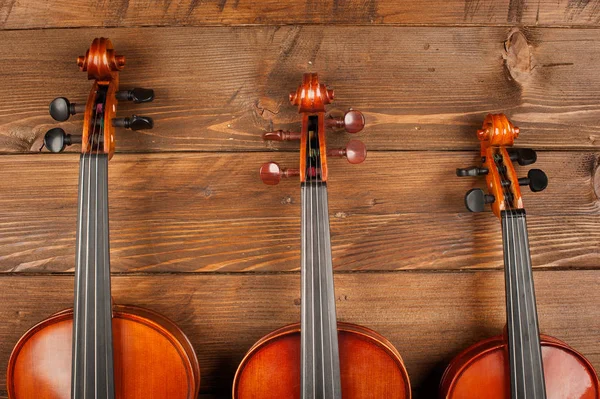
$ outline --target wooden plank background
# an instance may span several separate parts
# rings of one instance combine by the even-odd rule
[[[405,359],[417,399],[433,397],[444,367],[463,347],[501,331],[504,315],[500,226],[490,212],[474,215],[465,211],[462,197],[469,188],[484,186],[480,179],[457,179],[454,168],[475,165],[479,151],[475,133],[487,112],[505,112],[522,130],[516,145],[539,149],[537,165],[551,178],[547,191],[535,194],[524,190],[542,331],[570,343],[600,369],[600,84],[600,1],[543,0],[325,1],[256,0],[76,1],[0,0],[0,317],[0,370],[4,370],[12,347],[29,326],[72,304],[78,160],[76,145],[59,155],[38,152],[44,132],[57,125],[74,134],[81,128],[81,117],[58,125],[47,114],[48,103],[57,95],[84,102],[91,85],[73,62],[96,36],[109,36],[128,63],[121,75],[121,87],[154,87],[157,100],[145,105],[120,104],[119,115],[146,114],[156,119],[153,131],[118,131],[117,152],[110,164],[109,181],[113,291],[116,302],[151,308],[174,320],[194,343],[202,369],[202,398],[227,398],[234,372],[245,351],[261,336],[278,327],[299,320],[299,188],[295,180],[268,188],[258,180],[257,167],[271,159],[291,168],[298,164],[297,143],[263,143],[260,133],[273,128],[298,129],[298,111],[287,102],[287,93],[296,89],[304,72],[314,71],[337,92],[333,108],[363,110],[368,126],[358,136],[370,150],[366,163],[354,167],[341,160],[331,160],[330,211],[339,319],[373,328],[391,340]],[[328,134],[329,146],[343,146],[349,135]],[[4,373],[0,373],[0,398],[4,397]],[[520,176],[529,168],[518,167]]]

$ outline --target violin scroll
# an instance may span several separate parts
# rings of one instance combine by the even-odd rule
[[[357,140],[351,140],[344,148],[328,150],[326,146],[325,129],[344,130],[349,133],[356,133],[362,130],[365,124],[364,115],[359,111],[351,109],[344,113],[334,111],[326,115],[325,105],[330,104],[334,98],[334,91],[318,81],[318,75],[314,73],[308,73],[303,75],[303,81],[296,91],[291,93],[289,97],[291,104],[298,107],[299,112],[302,116],[302,127],[299,132],[278,130],[264,133],[262,139],[272,141],[300,141],[300,169],[283,169],[273,162],[263,165],[260,170],[260,177],[265,184],[271,185],[278,184],[283,177],[299,176],[301,182],[326,182],[328,174],[327,157],[345,157],[351,165],[361,163],[366,159],[367,153],[365,145]]]
[[[482,143],[482,149],[485,144],[486,147],[493,146],[511,146],[514,144],[514,140],[520,135],[520,129],[512,124],[504,114],[488,114],[483,123],[482,129],[477,130],[477,136]]]
[[[296,91],[290,93],[289,98],[292,105],[298,106],[299,113],[316,113],[325,111],[325,105],[330,104],[334,98],[334,92],[332,89],[328,89],[325,84],[319,83],[318,76],[316,73],[307,73],[303,75],[303,81]]]
[[[114,127],[124,127],[132,130],[149,129],[153,128],[153,121],[151,117],[134,115],[130,117],[116,118],[117,101],[131,101],[135,103],[151,102],[154,98],[154,93],[152,89],[135,88],[131,90],[119,90],[119,79],[118,72],[125,67],[125,56],[117,55],[110,40],[106,38],[95,38],[84,56],[77,57],[77,64],[81,71],[87,72],[88,78],[94,82],[85,105],[70,102],[66,97],[58,97],[50,103],[49,111],[54,120],[61,122],[68,120],[71,115],[84,114],[82,136],[74,136],[66,134],[62,129],[52,129],[45,134],[44,145],[52,152],[61,152],[66,146],[76,143],[81,143],[81,150],[82,154],[105,153],[111,158],[115,149]]]
[[[519,209],[523,208],[520,186],[529,186],[532,192],[542,191],[547,187],[548,179],[545,173],[539,169],[531,169],[526,178],[518,178],[512,162],[516,161],[522,166],[534,164],[537,159],[537,153],[531,149],[523,149],[505,148],[513,145],[520,132],[519,128],[514,126],[504,114],[488,114],[485,119],[482,128],[476,132],[481,144],[482,167],[475,166],[467,168],[460,168],[455,171],[458,177],[473,176],[486,176],[488,195],[481,189],[470,190],[465,197],[465,205],[470,212],[478,212],[483,211],[485,204],[490,204],[495,215],[499,217],[502,211]]]
[[[121,55],[116,55],[111,41],[106,38],[95,38],[85,56],[79,56],[77,59],[77,64],[81,72],[87,72],[89,80],[95,80],[110,81],[117,77],[116,73],[124,68],[125,64],[125,57]]]

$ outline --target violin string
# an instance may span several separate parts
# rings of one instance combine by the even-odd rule
[[[528,298],[530,294],[527,290],[527,285],[528,271],[526,255],[523,247],[524,243],[521,236],[520,227],[520,217],[515,217],[515,221],[517,234],[517,242],[519,257],[521,263],[520,272],[523,284],[523,293],[524,297]],[[535,341],[533,337],[529,336],[527,348],[523,348],[523,351],[528,350],[529,354],[529,358],[532,367],[534,358],[533,353],[533,344]],[[529,313],[529,301],[526,300],[524,305],[525,313],[525,319],[527,322],[528,333],[531,333],[529,322],[531,316]],[[537,375],[533,375],[532,394],[535,399],[537,396]]]
[[[517,279],[520,279],[522,284],[520,289],[524,290],[522,294],[525,298],[526,293],[526,269],[525,260],[523,255],[521,235],[518,222],[519,216],[517,211],[515,209],[514,216],[512,219],[512,223],[516,232],[515,255],[518,259],[517,263],[518,267],[516,275]],[[525,348],[526,339],[525,341],[521,323],[521,343],[522,359],[525,359],[525,351],[528,350],[529,354],[529,360],[533,360],[532,353],[532,339],[530,338],[527,343],[527,348]],[[527,300],[523,305],[525,316],[525,320],[526,322],[530,320],[528,305]],[[531,384],[533,391],[533,397],[536,398],[536,383]],[[524,382],[526,371],[525,362],[522,363]],[[524,397],[527,397],[527,389],[524,388]],[[517,182],[513,184],[519,184]],[[528,325],[526,325],[527,329]]]
[[[527,295],[527,268],[522,239],[519,224],[520,217],[516,207],[513,206],[511,210],[513,215],[511,218],[511,227],[516,233],[516,241],[514,244],[516,270],[514,274],[517,281],[518,295],[518,302]],[[519,322],[519,334],[522,375],[524,384],[526,381],[526,371],[525,352],[529,351],[529,361],[533,360],[533,349],[532,347],[533,339],[526,340],[525,337],[530,332],[528,324],[523,325],[522,312],[524,308],[525,320],[526,324],[530,318],[527,299],[524,304],[519,302],[518,310]],[[531,384],[533,391],[533,398],[537,397],[536,392],[536,383]],[[523,386],[524,398],[526,398],[529,392]],[[528,333],[523,332],[524,328],[528,328]],[[513,203],[516,199],[516,196],[513,196]],[[517,180],[511,184],[518,184]],[[505,162],[511,162],[510,158]],[[505,172],[508,174],[508,170]]]
[[[533,271],[531,263],[531,258],[528,247],[528,237],[525,214],[520,223],[520,227],[523,233],[524,256],[525,256],[527,262],[527,270],[530,303],[532,306],[532,317],[535,322],[534,327],[535,340],[532,340],[530,346],[533,359],[533,353],[536,353],[535,363],[536,367],[539,366],[540,375],[537,375],[537,378],[541,378],[541,388],[540,397],[546,398],[545,381],[541,343],[539,337],[539,325],[537,315],[537,309],[533,277]]]
[[[87,156],[88,164],[87,205],[86,209],[87,209],[86,239],[87,243],[86,248],[86,261],[84,277],[85,281],[84,288],[84,339],[83,370],[83,394],[85,397],[87,390],[87,353],[88,331],[88,307],[89,285],[89,249],[91,244],[90,229],[90,216],[91,184],[91,177],[92,155],[94,144],[96,120],[98,114],[94,114],[94,120],[92,125],[91,134],[88,133],[88,152]],[[88,132],[90,130],[88,125]]]
[[[521,360],[520,367],[519,366],[524,382],[526,377],[524,363],[525,365],[525,352],[523,336],[522,309],[522,304],[520,299],[522,294],[521,290],[523,287],[520,282],[521,270],[522,268],[519,261],[520,256],[516,240],[517,236],[515,233],[515,221],[517,214],[512,202],[515,198],[512,194],[509,186],[506,186],[506,203],[508,204],[509,218],[509,223],[511,231],[511,244],[512,250],[511,254],[514,262],[511,271],[511,279],[513,279],[514,287],[516,294],[516,304],[518,333],[517,335],[513,329],[513,334],[519,343],[519,352],[517,355],[515,347],[515,356],[519,356]],[[506,178],[508,178],[508,164],[509,160],[504,160],[504,173]],[[525,389],[523,392],[523,399],[527,399],[527,392]]]
[[[80,315],[81,303],[80,305],[81,275],[81,254],[83,245],[82,241],[83,227],[83,216],[84,190],[85,160],[85,153],[83,153],[80,162],[79,202],[78,219],[78,235],[77,244],[78,242],[75,276],[75,295],[74,314]],[[77,385],[78,368],[76,367],[78,360],[78,351],[76,345],[79,338],[79,319],[74,320],[73,360],[72,392],[74,393]]]
[[[96,102],[94,105],[95,114],[94,118],[91,157],[93,157],[95,161],[95,181],[96,185],[95,190],[95,211],[94,216],[95,220],[94,229],[95,227],[94,238],[94,271],[93,275],[94,287],[94,365],[94,394],[97,398],[98,390],[98,344],[97,340],[98,336],[98,330],[97,326],[98,320],[98,277],[98,191],[99,184],[98,179],[98,163],[100,144],[100,131],[99,124],[101,124],[102,116],[100,113],[102,111],[100,103]],[[101,100],[99,90],[97,93],[96,101]]]
[[[94,234],[95,242],[94,265],[94,332],[95,376],[95,392],[96,398],[98,393],[98,344],[97,340],[98,336],[98,279],[98,213],[98,193],[100,185],[98,181],[98,167],[100,151],[100,134],[101,128],[99,125],[98,130],[98,135],[96,152],[95,156],[96,168],[95,166],[96,180],[96,198],[95,202],[96,206],[95,213],[95,236]],[[100,115],[98,123],[102,124],[102,115]],[[98,104],[97,113],[102,111]]]
[[[512,296],[513,289],[512,270],[513,266],[510,260],[510,241],[508,220],[504,225],[503,228],[505,231],[505,235],[504,235],[508,245],[507,250],[508,253],[506,259],[507,261],[505,267],[507,268],[506,273],[506,277],[507,299],[507,309],[510,320],[514,325],[514,308],[515,304],[513,303]],[[516,355],[516,344],[514,335],[514,331],[509,333],[509,343],[510,355],[511,359],[514,359]],[[512,380],[515,381],[516,379],[516,370],[514,367],[510,367],[510,371],[513,376]],[[493,160],[491,161],[495,163],[497,161]]]
[[[307,202],[306,187],[301,187],[302,197],[302,237],[304,241],[302,246],[301,281],[301,286],[302,290],[301,295],[301,321],[306,328],[308,322],[307,317],[307,299],[306,290],[308,289],[307,272],[308,265],[307,260],[308,255],[306,250],[307,230],[306,232],[307,218],[307,208],[308,210]],[[302,357],[302,371],[301,378],[302,386],[306,386],[307,370],[306,354],[307,350],[306,345],[308,332],[301,329],[301,337],[302,343],[301,347]],[[306,395],[303,390],[302,396]]]
[[[513,221],[517,235],[517,252],[519,256],[520,264],[520,273],[522,281],[523,297],[527,299],[524,305],[525,311],[525,321],[537,320],[535,301],[535,293],[533,285],[533,279],[529,254],[527,250],[526,233],[526,228],[524,216],[519,215],[515,209],[515,216]],[[527,343],[527,349],[522,344],[522,351],[529,350],[529,358],[532,367],[536,368],[538,364],[538,356],[536,355],[534,360],[534,353],[541,349],[536,350],[535,346],[538,346],[538,339],[530,335],[532,332],[539,336],[539,333],[536,321],[535,326],[535,331],[531,331],[529,323],[527,325],[529,339]],[[534,382],[535,383],[531,384],[534,398],[538,397],[537,391],[539,374],[533,374]],[[523,368],[523,374],[525,377],[525,368]],[[543,396],[543,391],[539,394]],[[532,310],[529,306],[533,306]]]
[[[106,287],[105,283],[110,284],[110,272],[108,259],[104,256],[109,256],[103,249],[108,248],[109,242],[103,242],[100,269],[96,268],[96,308],[97,310],[100,302],[101,321],[103,329],[104,370],[103,369],[105,387],[101,390],[105,393],[107,399],[113,395],[111,391],[113,385],[108,383],[112,369],[109,365],[109,352],[112,348],[108,346],[112,344],[112,339],[108,339],[112,333],[110,320],[111,308],[106,309],[107,302],[110,298],[106,298],[106,290],[99,291],[99,287]],[[102,94],[101,101],[98,107],[100,112],[96,153],[97,175],[98,177],[98,166],[100,155],[102,153],[103,167],[107,161],[108,153],[103,150],[102,145],[110,139],[106,134],[106,107],[108,90],[108,86]],[[103,168],[103,180],[99,186],[103,188],[98,197],[102,202],[101,209],[107,212],[108,208],[106,200],[107,192],[107,168]],[[107,214],[101,214],[102,231],[106,231],[105,221],[107,220]],[[99,242],[99,226],[96,222],[96,241]],[[97,258],[99,249],[96,245],[96,267],[98,266]],[[103,240],[108,240],[108,234],[102,236]],[[108,272],[108,281],[105,281],[106,272]],[[96,211],[96,217],[99,215]],[[98,199],[97,202],[97,209],[98,209]]]
[[[514,317],[515,315],[514,310],[516,305],[518,314],[519,312],[518,294],[516,304],[513,300],[512,292],[519,288],[514,288],[515,282],[513,279],[515,265],[512,263],[513,251],[510,251],[514,244],[514,232],[510,223],[512,218],[512,214],[509,193],[504,185],[502,184],[506,176],[505,172],[500,173],[502,167],[506,168],[505,164],[500,162],[501,158],[500,147],[492,153],[493,159],[491,160],[494,164],[499,173],[500,179],[500,187],[504,198],[502,199],[505,205],[506,231],[505,237],[507,246],[506,269],[507,299],[507,314],[511,323],[508,324],[514,328],[509,329],[509,336],[510,362],[513,362],[517,355],[516,351],[515,322]],[[496,115],[492,115],[493,124],[492,125],[495,130],[500,128],[496,126],[501,126],[501,122]],[[517,375],[516,367],[509,367],[514,378],[511,380],[516,381]]]
[[[313,219],[314,215],[313,202],[313,165],[312,158],[313,154],[312,149],[312,138],[309,129],[307,125],[308,155],[308,177],[310,196],[310,213],[311,217],[310,224],[310,253],[311,299],[312,311],[311,315],[312,319],[312,343],[313,381],[313,398],[316,398],[317,380],[316,340],[315,340],[317,329],[316,323],[315,288],[315,278],[314,233],[314,226]]]
[[[321,213],[319,202],[320,191],[317,176],[319,166],[322,174],[322,168],[320,154],[320,133],[317,127],[313,129],[315,147],[314,152],[315,164],[314,177],[316,209],[317,246],[318,260],[318,271],[317,275],[319,284],[318,294],[319,292],[319,315],[321,347],[320,358],[322,366],[323,396],[327,396],[326,382],[325,341],[325,332],[323,318],[324,318],[323,311],[325,307],[323,303],[323,280],[322,275],[323,271],[322,258],[321,239],[320,235],[321,231]]]
[[[337,346],[338,338],[338,334],[335,307],[335,292],[333,278],[333,265],[328,262],[326,264],[326,277],[325,282],[327,287],[328,297],[328,304],[332,304],[331,312],[327,312],[327,324],[329,335],[329,354],[331,379],[332,397],[335,397],[338,385],[335,380],[337,367],[338,362],[334,358],[334,341]],[[326,236],[324,238],[328,243],[325,256],[331,259],[331,248],[329,226],[329,219],[326,180],[323,184],[324,199],[323,197],[323,216],[328,227],[325,232]],[[320,153],[321,173],[322,178],[324,169],[323,160],[323,156],[326,156],[326,146],[325,135],[326,131],[323,131],[323,145],[319,147],[325,149],[325,153]],[[319,123],[319,127],[324,126],[324,124]]]
[[[508,254],[507,258],[509,265],[507,276],[511,282],[510,299],[511,317],[513,328],[511,341],[512,345],[511,351],[514,361],[514,369],[512,372],[514,376],[514,382],[517,383],[517,364],[516,359],[517,353],[515,331],[514,327],[518,327],[519,355],[521,359],[521,370],[523,377],[523,381],[525,381],[524,354],[523,338],[520,297],[521,295],[519,288],[519,278],[521,274],[519,270],[519,262],[520,254],[515,244],[515,238],[518,236],[515,233],[515,220],[517,213],[513,206],[513,202],[516,198],[511,192],[511,186],[505,186],[501,184],[502,192],[504,196],[504,201],[508,215],[507,228],[507,232],[510,225],[510,237],[507,233],[508,247]],[[503,177],[512,184],[516,184],[508,179],[508,165],[511,161],[502,157],[498,157],[502,161],[503,173]],[[512,294],[512,289],[516,290],[516,314],[518,321],[515,325],[514,314],[514,306]],[[493,116],[495,126],[504,126],[503,120],[498,121],[497,118],[504,119],[500,117]],[[527,398],[527,392],[525,389],[523,399]],[[510,266],[511,261],[515,262]],[[517,387],[514,387],[515,393]]]

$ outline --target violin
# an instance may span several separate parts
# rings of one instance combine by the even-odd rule
[[[409,378],[400,354],[386,338],[367,328],[353,324],[337,322],[329,225],[327,188],[328,176],[327,157],[346,157],[351,164],[361,163],[366,157],[366,149],[363,143],[352,139],[344,149],[326,149],[325,128],[344,129],[349,133],[359,132],[364,127],[364,117],[359,111],[351,110],[344,114],[332,112],[326,116],[324,107],[334,99],[334,91],[319,83],[317,74],[305,74],[301,85],[289,97],[292,104],[297,106],[302,117],[302,128],[299,133],[280,130],[263,134],[263,139],[279,141],[300,140],[300,169],[283,169],[276,163],[270,162],[260,167],[260,177],[266,185],[278,184],[282,178],[298,176],[301,183],[301,322],[283,327],[263,337],[245,355],[235,375],[232,396],[236,399],[260,398],[265,399],[297,398],[310,399],[327,399],[378,398],[395,399],[411,397]]]
[[[79,57],[77,61],[80,71],[87,71],[88,79],[95,80],[85,105],[73,104],[63,97],[56,98],[50,105],[50,116],[59,121],[64,121],[74,114],[83,113],[83,127],[81,136],[68,135],[60,128],[49,129],[44,138],[44,145],[52,152],[58,152],[75,143],[81,144],[75,275],[74,308],[61,311],[35,325],[20,338],[10,355],[7,378],[8,397],[12,399],[24,399],[155,398],[194,399],[198,397],[200,378],[199,364],[190,342],[181,330],[170,320],[152,311],[132,306],[114,305],[111,300],[108,211],[108,162],[115,150],[115,126],[135,130],[152,128],[152,118],[140,116],[115,118],[118,99],[138,103],[152,101],[155,93],[148,89],[119,90],[119,72],[125,65],[125,57],[115,54],[111,41],[105,38],[95,38],[85,57]]]
[[[597,374],[588,360],[575,350],[556,338],[540,334],[538,320],[525,213],[520,186],[528,186],[534,193],[546,189],[548,179],[544,172],[538,169],[530,169],[526,178],[518,178],[513,164],[515,160],[520,166],[532,165],[538,158],[534,150],[511,148],[520,131],[502,114],[490,115],[485,118],[482,129],[477,131],[481,146],[482,167],[473,167],[457,170],[457,176],[486,176],[487,193],[477,187],[466,194],[465,201],[468,211],[482,212],[486,204],[490,204],[494,214],[501,222],[504,256],[507,324],[503,334],[478,342],[456,356],[447,368],[442,379],[440,389],[442,398],[451,398],[572,399],[600,399],[600,392]]]

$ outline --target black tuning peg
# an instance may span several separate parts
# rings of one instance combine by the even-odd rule
[[[465,196],[465,204],[467,209],[472,212],[480,212],[484,210],[484,205],[492,203],[495,201],[495,196],[486,194],[480,189],[476,188],[468,191]]]
[[[62,152],[66,146],[69,146],[75,143],[81,143],[81,136],[75,135],[66,134],[64,130],[60,128],[53,128],[46,133],[44,137],[44,146],[51,152],[55,153]]]
[[[153,101],[154,97],[154,91],[151,89],[137,88],[133,88],[135,89],[118,91],[116,95],[117,100],[124,101],[131,101],[135,103],[140,103],[149,102]]]
[[[530,165],[536,162],[537,158],[537,154],[533,149],[523,148],[511,148],[507,150],[512,161],[517,161],[521,166],[525,166]]]
[[[473,177],[485,175],[489,172],[487,168],[471,167],[469,168],[457,168],[456,171],[456,175],[460,177],[470,176]]]
[[[528,186],[532,192],[536,192],[543,191],[547,187],[548,183],[548,178],[546,174],[542,170],[538,169],[532,169],[528,171],[528,176],[525,178],[518,178],[519,185],[524,186]]]
[[[58,97],[53,100],[50,104],[49,108],[49,112],[52,118],[59,122],[65,121],[72,115],[79,113],[83,113],[85,110],[85,104],[80,104],[70,103],[68,99],[64,97]]]
[[[153,119],[149,117],[143,116],[132,115],[131,117],[120,118],[116,118],[112,119],[112,123],[113,127],[122,127],[128,129],[134,130],[151,129],[153,128]]]

